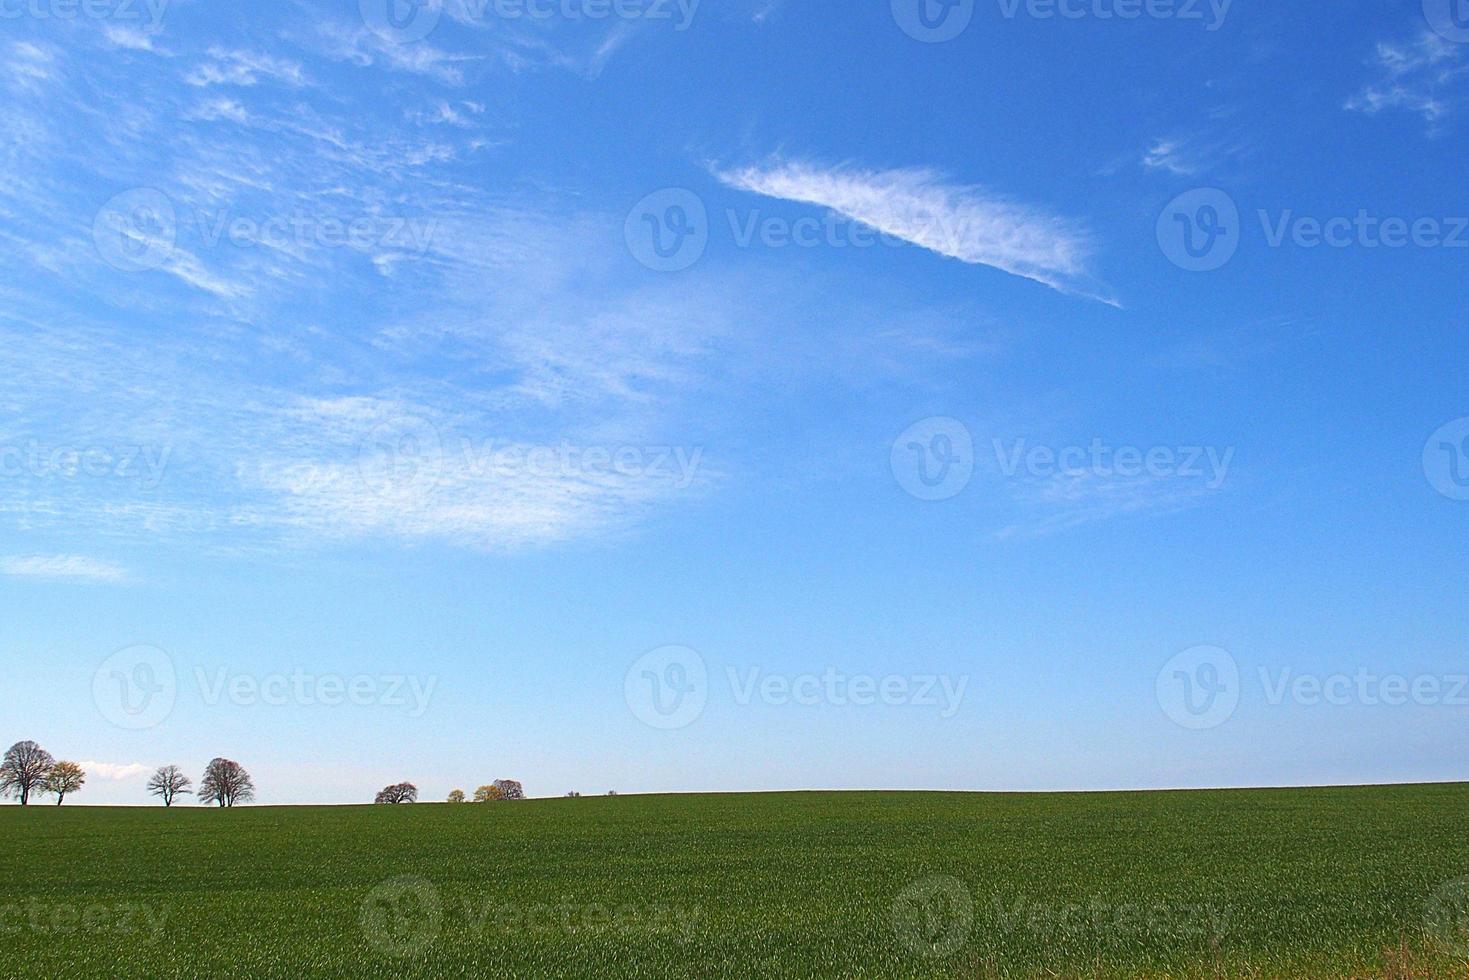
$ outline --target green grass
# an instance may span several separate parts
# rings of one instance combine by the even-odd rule
[[[1469,873],[1469,785],[1378,788],[1084,795],[991,795],[851,793],[593,798],[488,805],[308,808],[0,808],[0,975],[173,977],[480,976],[1332,976],[1463,976],[1469,889],[1443,886]]]

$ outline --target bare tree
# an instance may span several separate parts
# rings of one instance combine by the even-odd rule
[[[418,795],[418,790],[413,784],[405,782],[384,787],[376,796],[374,802],[376,804],[393,804],[416,803]]]
[[[239,803],[251,802],[254,798],[254,785],[247,771],[235,761],[216,757],[208,765],[199,785],[198,797],[203,801],[216,804],[221,807],[231,807]]]
[[[466,798],[462,789],[454,789],[449,795],[447,799],[447,803],[464,803]]]
[[[172,765],[157,768],[147,784],[147,790],[152,795],[161,797],[165,807],[169,807],[177,795],[191,793],[192,780],[184,774],[180,767]]]
[[[31,792],[42,788],[47,774],[55,763],[54,758],[34,741],[23,741],[10,746],[0,763],[0,796],[16,796],[24,807],[28,802]]]
[[[48,772],[43,784],[44,791],[57,795],[57,806],[61,805],[66,795],[79,791],[85,782],[86,774],[76,762],[61,761],[54,764]]]

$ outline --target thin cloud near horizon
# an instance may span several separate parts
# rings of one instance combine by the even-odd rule
[[[127,580],[127,573],[122,567],[110,562],[83,556],[67,555],[26,555],[0,558],[0,574],[8,577],[107,583],[119,583]]]

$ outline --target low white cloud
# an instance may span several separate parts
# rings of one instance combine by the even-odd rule
[[[150,773],[152,769],[144,764],[132,763],[125,764],[86,760],[78,763],[89,778],[120,782],[140,778]]]
[[[0,558],[0,575],[20,578],[115,583],[124,581],[127,576],[123,568],[112,563],[82,556],[24,556]]]
[[[983,265],[1039,282],[1062,292],[1116,304],[1092,276],[1087,265],[1094,250],[1090,234],[1073,222],[1001,196],[979,186],[953,183],[931,169],[870,170],[848,167],[827,168],[807,163],[780,163],[714,172],[725,185],[770,197],[825,207],[842,216],[919,247],[970,264]]]

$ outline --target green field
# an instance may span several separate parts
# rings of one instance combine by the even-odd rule
[[[1086,795],[1005,795],[842,793],[591,798],[459,806],[121,809],[33,806],[0,808],[0,972],[7,976],[255,977],[362,976],[1328,976],[1466,976],[1469,876],[1469,785],[1386,788]]]

